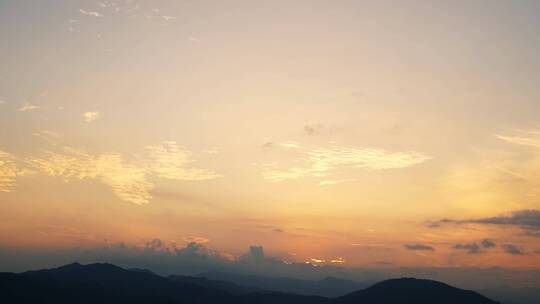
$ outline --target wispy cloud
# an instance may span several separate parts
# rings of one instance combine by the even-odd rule
[[[339,146],[335,146],[328,148],[305,149],[298,145],[288,143],[280,145],[289,148],[301,149],[304,155],[297,161],[305,163],[305,166],[297,166],[287,169],[268,169],[262,173],[263,177],[269,181],[276,182],[304,177],[325,177],[342,166],[346,166],[354,168],[361,168],[377,170],[404,168],[414,166],[432,158],[430,156],[416,152],[391,152],[383,149],[373,148],[355,148]]]
[[[334,185],[342,183],[349,181],[351,181],[348,179],[340,179],[336,180],[323,180],[319,182],[319,185],[324,186]]]
[[[153,188],[153,184],[147,181],[145,177],[145,169],[133,164],[127,164],[119,154],[106,154],[94,156],[80,150],[66,147],[62,154],[58,153],[48,152],[48,157],[44,158],[36,158],[29,160],[29,163],[41,173],[51,176],[57,176],[67,179],[73,178],[80,179],[99,179],[110,187],[115,195],[121,199],[136,204],[143,204],[148,203],[151,198],[149,191]]]
[[[341,257],[338,258],[330,260],[330,263],[335,264],[342,264],[346,263],[346,260]]]
[[[518,145],[527,146],[538,148],[540,148],[540,130],[530,129],[532,130],[520,130],[514,131],[515,135],[503,135],[497,134],[496,137],[507,142]]]
[[[58,133],[53,131],[47,130],[42,130],[38,131],[35,131],[33,135],[42,139],[50,143],[54,143],[55,141],[61,137],[62,136]]]
[[[44,157],[36,157],[23,161],[32,169],[43,175],[61,177],[66,180],[75,179],[97,179],[109,186],[114,194],[122,200],[140,205],[148,203],[152,198],[150,191],[154,188],[154,184],[147,179],[151,176],[180,180],[205,180],[218,177],[221,175],[209,170],[186,168],[192,161],[190,151],[179,148],[175,142],[166,142],[146,147],[148,151],[146,156],[139,157],[137,161],[127,159],[119,154],[101,154],[93,155],[82,150],[64,146],[59,152],[46,151]],[[3,162],[2,170],[4,189],[12,189],[17,170],[14,161],[9,162],[9,158]]]
[[[150,171],[159,177],[171,179],[184,180],[206,180],[220,177],[220,175],[210,170],[191,168],[186,168],[187,165],[193,162],[190,152],[182,148],[174,141],[169,141],[154,145],[146,146],[149,156],[147,164]]]
[[[295,149],[300,148],[300,145],[294,142],[284,142],[279,145],[285,148],[290,148]]]
[[[79,9],[80,14],[87,16],[98,17],[103,17],[104,15],[96,11],[91,11],[83,9]]]
[[[19,176],[23,176],[31,173],[27,170],[20,169],[17,165],[15,157],[8,153],[0,150],[0,192],[10,192],[14,189],[15,185],[16,178]]]
[[[83,113],[84,122],[92,122],[100,118],[101,116],[100,112],[87,112]]]
[[[515,211],[508,215],[503,215],[497,216],[463,220],[445,219],[430,223],[430,227],[436,228],[444,224],[476,224],[500,226],[511,226],[520,228],[531,232],[534,234],[540,232],[540,210],[518,210],[520,211]]]
[[[416,251],[435,251],[435,250],[432,246],[421,244],[405,244],[403,245],[407,250]]]
[[[27,112],[36,110],[40,108],[39,106],[28,103],[25,103],[24,105],[18,108],[18,111],[23,112]]]
[[[202,244],[210,242],[210,239],[206,238],[207,237],[195,236],[192,236],[184,238],[184,241],[187,243],[195,243]]]

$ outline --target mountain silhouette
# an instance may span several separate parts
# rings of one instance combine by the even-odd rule
[[[73,263],[62,267],[19,273],[0,273],[0,303],[52,303],[56,304],[73,303],[144,303],[171,304],[175,303],[190,304],[294,304],[378,304],[411,303],[420,304],[429,303],[448,304],[452,303],[469,304],[492,304],[496,303],[474,292],[456,288],[434,281],[411,279],[400,279],[384,281],[366,289],[354,292],[339,298],[299,295],[273,291],[266,291],[258,288],[240,286],[230,282],[185,276],[174,276],[164,277],[143,269],[126,269],[110,264],[92,264],[84,265]],[[330,278],[332,284],[340,282]]]
[[[366,289],[354,292],[336,299],[334,304],[358,304],[362,303],[377,304],[431,304],[435,303],[440,304],[492,304],[497,303],[473,291],[459,289],[437,281],[408,278],[402,278],[400,279],[391,279],[376,284]]]

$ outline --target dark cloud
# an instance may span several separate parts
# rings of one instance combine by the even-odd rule
[[[323,125],[321,124],[312,124],[310,125],[305,125],[304,128],[304,133],[307,135],[315,135],[319,134],[322,130],[323,129]]]
[[[163,246],[163,242],[160,239],[156,238],[146,243],[146,248],[149,249],[158,249],[162,247]]]
[[[435,250],[432,246],[421,244],[405,244],[403,245],[407,250],[416,251],[435,251]]]
[[[522,248],[519,247],[515,245],[509,244],[505,244],[501,246],[505,252],[512,255],[524,255],[525,253]]]
[[[485,248],[491,248],[496,247],[496,243],[493,241],[489,239],[484,239],[481,243],[482,247]]]
[[[429,227],[435,228],[447,223],[460,224],[481,224],[488,225],[509,226],[518,227],[527,231],[527,235],[536,236],[540,236],[540,210],[521,210],[513,212],[509,215],[464,220],[443,219],[438,221],[428,223]]]
[[[480,252],[480,246],[476,243],[470,243],[468,244],[456,244],[451,247],[454,249],[460,250],[464,250],[469,254],[476,254]]]
[[[178,255],[192,257],[206,258],[211,257],[219,257],[219,253],[212,251],[208,249],[202,244],[195,242],[191,242],[186,245],[186,247],[180,249],[176,249],[175,252]]]
[[[514,212],[509,216],[505,216],[491,217],[473,220],[468,221],[474,223],[488,224],[499,225],[512,225],[521,227],[526,228],[531,228],[540,229],[540,210],[522,210]]]
[[[262,246],[252,245],[254,246],[250,246],[250,251],[247,257],[249,257],[253,259],[265,259],[264,250]]]
[[[282,229],[278,228],[274,228],[273,231],[278,233],[282,233],[285,231]]]

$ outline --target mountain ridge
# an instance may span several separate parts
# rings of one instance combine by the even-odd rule
[[[174,276],[164,277],[143,269],[125,269],[112,264],[104,263],[86,264],[73,263],[56,268],[28,271],[21,273],[0,273],[0,300],[4,303],[53,303],[57,304],[72,303],[160,303],[206,304],[215,303],[234,304],[349,304],[355,303],[384,304],[405,303],[418,304],[431,303],[494,304],[498,303],[475,292],[452,287],[441,282],[408,278],[387,280],[337,298],[301,295],[240,286],[231,282],[184,276]]]

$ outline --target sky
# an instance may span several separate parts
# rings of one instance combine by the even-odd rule
[[[40,266],[31,260],[45,257],[40,251],[59,258],[74,250],[97,253],[106,248],[131,255],[150,251],[164,255],[202,253],[230,263],[239,262],[251,245],[263,246],[266,255],[288,263],[303,263],[313,267],[370,268],[428,267],[483,269],[493,267],[530,271],[540,268],[540,34],[540,3],[536,1],[177,1],[60,1],[0,1],[0,251],[11,256],[20,269]]]

